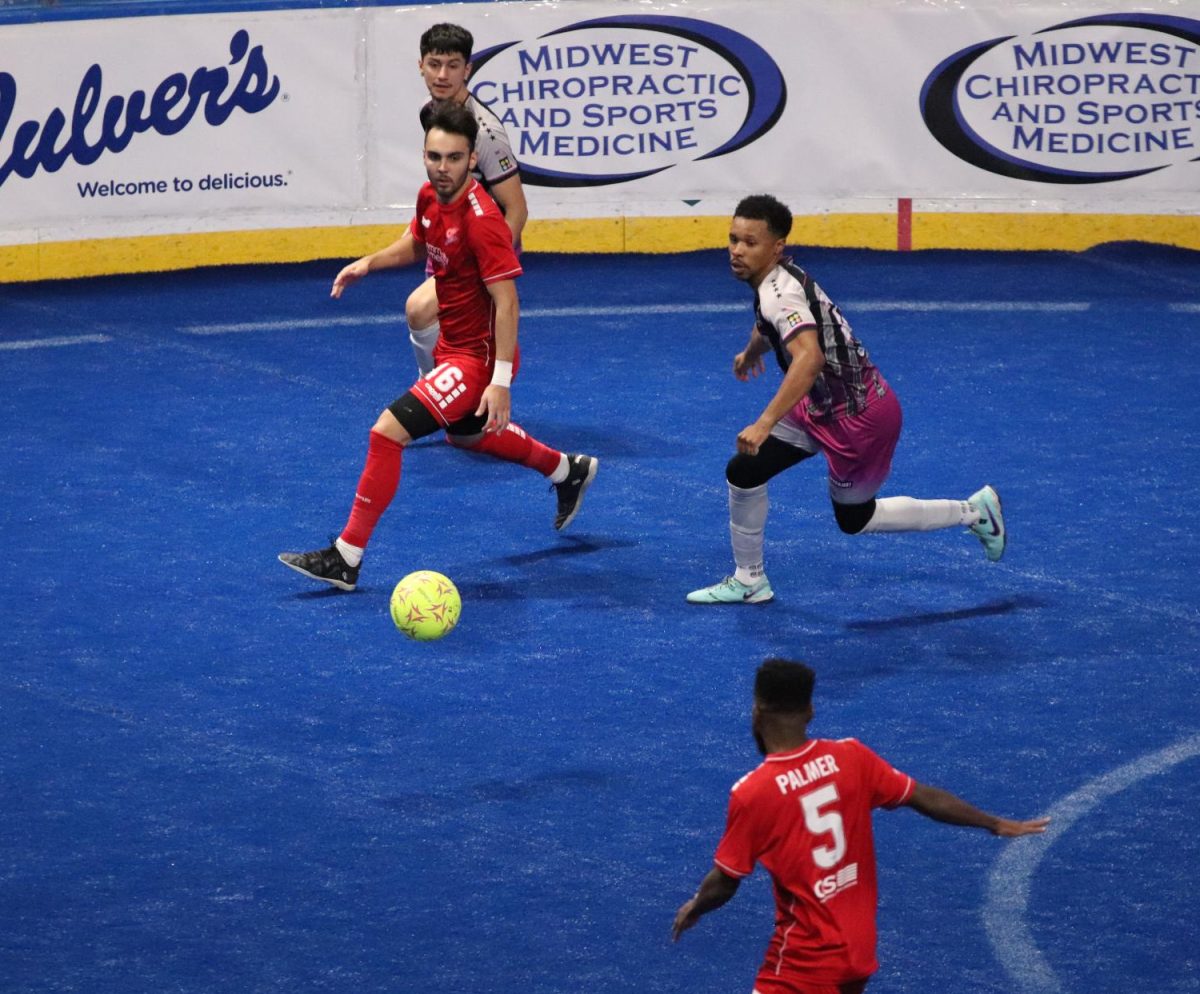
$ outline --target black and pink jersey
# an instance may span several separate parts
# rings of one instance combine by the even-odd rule
[[[850,326],[837,307],[810,276],[786,257],[766,277],[758,287],[755,299],[756,328],[771,345],[781,369],[786,372],[792,358],[785,344],[802,330],[815,330],[825,359],[823,367],[803,402],[807,414],[816,421],[835,420],[858,413],[865,407],[868,391],[874,387],[878,374],[864,346],[854,336]]]

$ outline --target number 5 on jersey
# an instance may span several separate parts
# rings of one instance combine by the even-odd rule
[[[831,844],[817,846],[812,849],[812,858],[820,869],[832,869],[841,861],[846,852],[846,842],[842,815],[835,809],[830,808],[839,800],[836,785],[829,784],[801,796],[799,800],[803,811],[806,829],[814,836],[829,835]]]

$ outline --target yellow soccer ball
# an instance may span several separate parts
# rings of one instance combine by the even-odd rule
[[[390,601],[391,617],[397,628],[412,640],[426,641],[441,639],[457,625],[461,611],[461,600],[458,590],[450,579],[438,572],[422,570],[411,573],[400,580],[394,589]]]

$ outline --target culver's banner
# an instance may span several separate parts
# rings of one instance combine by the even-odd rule
[[[359,33],[352,19],[311,13],[305,16],[223,15],[70,22],[0,27],[0,217],[4,229],[55,226],[81,232],[125,219],[150,231],[255,227],[255,216],[339,207],[346,212],[360,205],[362,182],[355,154],[361,143],[356,107],[355,55]]]

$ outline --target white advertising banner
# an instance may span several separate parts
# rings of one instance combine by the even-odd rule
[[[6,233],[27,229],[85,237],[111,234],[252,228],[339,209],[344,217],[363,205],[362,80],[355,71],[363,27],[353,15],[308,11],[286,14],[207,15],[66,22],[0,28],[4,40],[0,70],[0,225]]]
[[[746,191],[775,191],[798,213],[878,211],[897,198],[917,198],[965,209],[1183,214],[1200,208],[1200,7],[1160,0],[1143,4],[922,0],[705,0],[565,0],[199,15],[35,24],[0,28],[0,239],[12,245],[30,239],[395,221],[412,204],[423,177],[418,109],[428,98],[417,69],[419,35],[436,20],[460,23],[476,35],[473,89],[502,117],[519,161],[535,218],[722,214]]]

